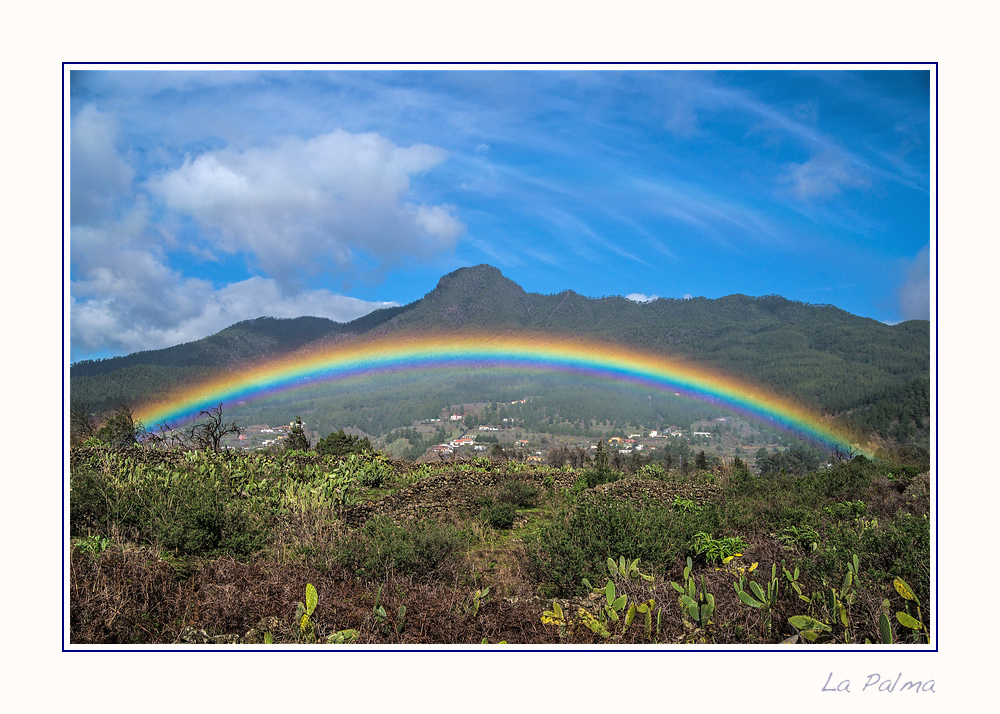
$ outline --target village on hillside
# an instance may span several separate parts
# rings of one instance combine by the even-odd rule
[[[460,411],[414,425],[416,429],[432,427],[445,423],[458,431],[454,437],[433,445],[417,461],[431,461],[449,459],[462,459],[493,452],[498,445],[506,457],[531,462],[549,462],[551,451],[561,449],[583,450],[591,454],[598,449],[597,438],[551,433],[527,429],[521,421],[513,418],[500,418],[494,423],[480,423],[477,417],[483,409],[483,404],[467,404],[456,407]],[[697,422],[686,427],[670,425],[661,429],[617,428],[608,425],[600,439],[610,453],[631,459],[634,453],[649,461],[660,456],[656,452],[687,444],[695,454],[701,449],[719,456],[745,453],[748,448],[779,447],[776,443],[764,444],[744,438],[745,445],[741,446],[736,435],[742,432],[749,436],[753,431],[747,423],[730,417],[718,417],[711,420]],[[514,405],[527,403],[530,397],[509,402]]]
[[[503,408],[529,404],[534,398],[526,397],[508,403],[478,403],[453,405],[442,411],[440,416],[415,422],[409,428],[384,435],[371,435],[351,426],[343,429],[349,435],[368,438],[374,446],[392,456],[405,456],[418,463],[466,460],[478,457],[501,457],[531,463],[552,463],[569,454],[579,456],[594,455],[600,440],[610,455],[636,462],[662,461],[674,454],[677,466],[703,452],[710,458],[741,458],[752,466],[761,449],[774,454],[790,445],[773,432],[764,433],[738,417],[720,416],[683,426],[672,424],[655,428],[594,424],[589,435],[571,434],[564,424],[562,429],[529,427],[517,416],[500,416]],[[239,435],[227,438],[226,447],[245,451],[282,448],[294,423],[278,425],[255,424],[245,427]],[[307,428],[304,433],[313,446],[325,435]]]

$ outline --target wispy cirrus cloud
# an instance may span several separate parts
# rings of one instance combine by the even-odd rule
[[[709,193],[699,186],[680,181],[656,181],[645,178],[635,178],[630,183],[634,190],[634,200],[641,202],[646,212],[663,215],[698,230],[702,235],[730,248],[734,247],[734,238],[739,236],[746,241],[785,244],[788,240],[778,225],[764,213],[740,202]]]
[[[790,163],[780,179],[792,196],[803,202],[830,197],[847,188],[866,188],[872,185],[871,173],[854,165],[848,157],[834,152],[817,154],[802,163]]]
[[[868,188],[876,181],[885,181],[913,188],[926,190],[926,171],[915,171],[904,159],[907,146],[913,146],[915,136],[923,131],[922,127],[910,126],[904,121],[897,121],[893,128],[900,133],[898,140],[899,148],[891,154],[880,148],[873,148],[860,141],[854,148],[822,126],[823,113],[816,101],[767,101],[745,89],[732,87],[708,74],[695,73],[688,77],[689,89],[682,94],[681,105],[691,115],[718,115],[724,112],[736,112],[748,124],[747,137],[757,135],[770,142],[783,142],[805,153],[806,159],[799,161],[787,161],[777,176],[778,188],[797,200],[806,202],[832,196],[847,188]],[[856,103],[878,102],[883,99],[873,92],[863,93],[854,86],[850,100]],[[887,111],[901,112],[897,104],[887,104]]]

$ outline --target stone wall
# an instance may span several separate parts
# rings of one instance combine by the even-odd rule
[[[718,484],[666,482],[652,479],[639,479],[630,477],[606,484],[599,485],[585,492],[584,497],[594,497],[598,495],[608,495],[625,500],[637,502],[652,500],[671,504],[676,496],[700,503],[714,499],[721,495],[721,488]]]

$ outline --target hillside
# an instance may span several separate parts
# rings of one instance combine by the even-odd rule
[[[164,367],[209,368],[229,366],[280,355],[326,339],[364,334],[408,309],[409,306],[377,310],[350,323],[339,323],[326,318],[316,317],[282,318],[262,317],[237,323],[209,337],[163,349],[138,352],[125,356],[99,360],[81,361],[71,366],[71,377],[96,376],[140,365],[152,365]]]
[[[776,296],[755,297],[732,295],[716,299],[660,299],[642,304],[619,297],[588,298],[569,290],[553,295],[529,293],[492,266],[483,265],[457,270],[442,277],[433,291],[407,306],[379,310],[346,324],[316,317],[285,319],[263,317],[238,323],[216,334],[191,343],[104,360],[78,363],[71,367],[71,394],[97,411],[112,409],[123,403],[137,403],[222,368],[228,368],[343,339],[460,328],[505,332],[527,329],[601,339],[680,356],[725,373],[752,378],[844,418],[860,427],[887,435],[905,421],[904,435],[925,434],[929,401],[930,327],[927,321],[911,321],[892,326],[850,314],[834,306],[805,304]]]
[[[379,335],[402,329],[480,328],[489,330],[526,328],[583,335],[683,356],[728,373],[752,376],[832,411],[844,410],[870,392],[928,376],[930,339],[928,321],[912,321],[893,326],[853,315],[830,305],[810,305],[774,296],[755,298],[737,294],[717,299],[660,299],[642,304],[620,297],[588,298],[568,290],[555,295],[529,294],[489,265],[459,270],[443,277],[435,290],[378,328]]]

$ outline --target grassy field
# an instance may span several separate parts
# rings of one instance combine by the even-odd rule
[[[713,644],[910,643],[934,641],[930,589],[930,492],[927,462],[859,458],[811,473],[756,476],[737,460],[724,462],[712,471],[670,471],[648,464],[629,474],[597,462],[578,469],[482,459],[417,465],[369,452],[336,457],[309,452],[244,453],[90,446],[70,452],[70,638],[72,643],[131,644],[463,644]]]

